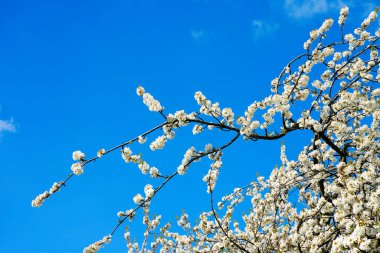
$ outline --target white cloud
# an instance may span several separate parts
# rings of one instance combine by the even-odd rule
[[[365,1],[351,0],[285,0],[281,6],[289,17],[296,19],[296,20],[312,18],[317,15],[320,15],[325,18],[330,17],[337,19],[338,18],[340,9],[345,6],[348,6],[350,10],[349,18],[348,19],[354,22],[362,22],[364,18],[368,17],[369,13],[374,10],[379,3],[377,2],[380,0],[369,0]]]
[[[12,119],[7,121],[5,120],[0,120],[0,134],[2,134],[4,132],[15,132],[16,130],[16,128],[14,124],[13,125],[13,121]]]
[[[206,33],[202,30],[191,30],[190,33],[193,39],[195,40],[199,40],[205,37],[206,35]]]
[[[2,135],[5,132],[15,132],[16,130],[16,128],[14,124],[13,119],[7,120],[1,120],[0,118],[0,139]],[[0,109],[1,111],[1,106]]]
[[[325,14],[331,11],[339,11],[339,9],[345,5],[342,1],[338,0],[339,1],[323,0],[285,0],[284,8],[288,15],[294,18],[309,18],[315,15],[320,14]]]
[[[255,40],[259,39],[261,37],[267,36],[271,34],[277,30],[279,26],[278,24],[271,24],[267,23],[262,20],[253,20],[252,22],[253,32],[253,36]]]

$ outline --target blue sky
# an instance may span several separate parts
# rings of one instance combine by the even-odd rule
[[[3,203],[0,208],[0,236],[2,252],[81,252],[84,247],[112,231],[117,221],[116,212],[133,207],[132,197],[148,183],[158,186],[158,182],[141,175],[137,167],[125,164],[117,152],[89,165],[82,176],[73,178],[67,187],[45,202],[41,208],[35,209],[30,204],[33,198],[50,187],[53,182],[64,179],[70,172],[72,152],[79,149],[91,157],[101,148],[109,148],[161,123],[161,117],[148,111],[134,91],[137,86],[142,85],[165,106],[167,113],[182,109],[189,111],[198,109],[192,95],[200,89],[211,101],[219,101],[223,107],[232,107],[238,116],[252,102],[269,94],[269,83],[282,69],[291,58],[301,53],[310,30],[318,28],[325,18],[339,16],[339,8],[345,2],[351,9],[347,30],[356,27],[376,4],[369,1],[313,1],[290,0],[283,1],[205,0],[173,1],[162,0],[56,1],[0,1],[0,166],[2,173],[0,180],[0,192]],[[236,186],[243,186],[259,174],[266,176],[279,160],[280,142],[248,143],[241,140],[225,152],[221,176],[217,184],[216,195],[220,196],[231,191]],[[200,211],[210,209],[202,176],[207,172],[209,163],[206,161],[191,167],[186,177],[178,177],[163,190],[152,204],[153,212],[162,213],[165,221],[171,221],[184,210],[190,213],[190,219],[194,221]],[[151,153],[147,146],[131,146],[133,151],[142,152],[148,162],[169,173],[179,165],[186,149],[192,145],[201,148],[208,143],[220,144],[230,136],[218,133],[191,135],[191,128],[179,130],[175,140],[167,144],[167,149]],[[125,252],[122,228],[103,252]],[[290,154],[298,152],[306,139],[298,136],[290,136],[285,139]],[[140,220],[131,225],[132,238],[141,239],[142,228]]]

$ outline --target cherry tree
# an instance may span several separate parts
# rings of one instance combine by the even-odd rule
[[[133,197],[135,207],[116,213],[119,218],[113,231],[100,240],[86,247],[83,252],[96,252],[111,241],[112,237],[127,220],[133,221],[137,212],[143,212],[144,240],[139,243],[131,241],[130,231],[123,234],[130,252],[375,252],[380,249],[380,133],[379,129],[380,113],[380,67],[379,48],[380,28],[371,26],[378,16],[376,8],[352,33],[345,34],[344,26],[349,10],[345,6],[341,11],[336,27],[339,40],[328,42],[328,34],[334,23],[332,19],[326,19],[319,28],[310,32],[310,37],[304,44],[305,52],[291,60],[271,83],[271,95],[249,105],[242,116],[237,117],[232,108],[221,108],[218,102],[212,102],[199,90],[194,97],[199,108],[192,112],[181,110],[168,114],[160,103],[140,85],[136,91],[150,111],[158,113],[162,116],[162,123],[119,145],[108,150],[102,149],[89,159],[80,151],[73,152],[74,163],[71,168],[72,172],[65,180],[53,184],[50,190],[38,195],[32,202],[32,207],[40,207],[44,201],[60,190],[72,177],[82,175],[85,167],[112,152],[120,152],[125,162],[135,164],[145,175],[155,179],[155,186],[148,184]],[[296,160],[287,159],[285,144],[281,146],[281,164],[272,170],[268,178],[260,177],[245,186],[240,186],[219,200],[214,199],[214,192],[222,164],[223,151],[240,139],[251,141],[274,140],[282,138],[294,131],[299,135],[312,134],[311,140],[299,153]],[[210,166],[203,179],[210,202],[210,210],[200,213],[197,223],[191,222],[187,213],[183,213],[176,224],[181,228],[174,229],[171,223],[161,224],[162,215],[151,215],[151,203],[171,180],[185,176],[191,165],[202,159],[210,159]],[[149,145],[151,151],[163,149],[168,141],[174,141],[176,129],[190,127],[194,135],[206,131],[217,131],[221,136],[226,132],[233,133],[233,137],[219,147],[208,143],[202,151],[190,146],[184,155],[182,162],[171,173],[163,172],[142,159],[142,155],[133,153],[133,145]],[[234,220],[236,207],[246,200],[250,201],[250,207],[245,214]],[[153,133],[160,133],[159,137],[147,144],[147,137]]]

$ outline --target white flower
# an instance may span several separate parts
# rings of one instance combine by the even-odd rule
[[[146,142],[147,138],[145,137],[139,136],[138,139],[138,141],[140,144],[144,144]]]
[[[97,253],[101,247],[103,247],[104,244],[106,244],[110,243],[112,235],[108,235],[104,237],[103,238],[103,239],[96,242],[92,244],[85,248],[84,247],[83,253]]]
[[[179,175],[184,175],[186,172],[187,167],[181,164],[181,165],[178,166],[177,171]]]
[[[105,149],[100,149],[97,153],[97,157],[99,157],[99,158],[103,156],[105,153],[106,152]]]
[[[80,175],[83,173],[83,169],[81,163],[79,162],[77,163],[72,164],[71,169],[74,174],[79,176]]]
[[[151,111],[153,111],[158,112],[163,111],[164,108],[163,108],[158,100],[154,99],[154,98],[151,94],[147,93],[143,93],[143,103],[149,107],[147,108]]]
[[[173,139],[174,139],[175,135],[175,132],[174,131],[170,131],[166,133],[166,138],[170,140]]]
[[[205,147],[205,152],[208,153],[212,152],[214,148],[213,148],[212,144],[208,143],[210,144],[206,144]]]
[[[320,89],[322,84],[319,80],[315,80],[312,82],[312,86],[318,89]]]
[[[50,195],[58,191],[60,187],[58,183],[54,182],[52,186],[49,191],[49,193]]]
[[[126,210],[125,213],[126,216],[134,216],[135,212],[133,209],[128,209],[130,210]]]
[[[138,194],[134,196],[133,199],[134,203],[138,205],[140,205],[144,200],[144,198],[140,195],[142,194]]]
[[[261,129],[267,129],[268,125],[265,121],[264,124],[263,122],[260,126]]]
[[[136,90],[136,92],[138,96],[142,96],[145,92],[145,90],[142,86],[138,86]]]
[[[256,120],[254,121],[252,121],[250,125],[250,128],[253,130],[257,129],[260,125],[260,122]]]
[[[371,240],[367,238],[364,238],[361,242],[359,247],[360,249],[360,250],[364,251],[368,251],[367,252],[371,250]]]
[[[313,127],[314,131],[319,132],[317,133],[322,132],[323,128],[322,130],[322,125],[318,122],[314,122]]]
[[[79,151],[74,151],[72,155],[74,161],[83,160],[85,159],[85,154],[82,152],[78,150]]]
[[[372,92],[372,96],[376,97],[374,96],[380,96],[380,88],[376,88],[378,89],[374,89]]]
[[[165,135],[157,137],[155,141],[154,141],[150,144],[150,148],[153,152],[154,151],[158,149],[163,149],[167,140],[166,136]]]
[[[319,32],[322,33],[323,33],[329,30],[333,23],[333,21],[330,17],[329,19],[326,19],[323,23],[321,27],[319,28]]]
[[[320,35],[319,30],[315,29],[316,30],[312,30],[310,33],[310,39],[313,41]]]
[[[303,47],[305,50],[309,48],[311,44],[311,40],[309,38],[305,43],[304,41]]]
[[[340,60],[342,57],[342,53],[338,52],[336,52],[335,54],[334,52],[333,61],[335,61],[335,62]]]
[[[378,56],[378,51],[376,49],[372,49],[370,53],[370,59],[372,60],[376,60],[376,59]]]
[[[355,41],[355,37],[351,34],[346,34],[344,37],[345,41],[350,42],[350,43],[354,41]]]
[[[353,213],[357,215],[360,213],[361,213],[361,212],[363,209],[362,205],[359,203],[354,203],[353,208]]]
[[[328,80],[330,76],[331,72],[328,68],[327,70],[324,71],[321,76],[321,79],[324,81]]]
[[[128,147],[124,147],[122,151],[122,157],[126,163],[131,162],[132,158],[132,156],[131,158],[132,153],[131,149]]]
[[[35,207],[40,207],[44,201],[49,195],[50,194],[46,191],[43,193],[38,195],[32,202],[32,206]]]
[[[370,13],[368,18],[371,20],[372,23],[377,17],[378,16],[377,11],[371,11],[371,13]]]
[[[366,31],[363,31],[361,34],[360,38],[361,40],[365,40],[369,38],[370,37],[370,33]]]
[[[87,247],[83,250],[83,253],[97,253],[99,251],[100,247],[98,244],[94,243],[95,244],[92,244]]]
[[[222,161],[220,160],[216,160],[215,162],[211,164],[211,168],[214,169],[220,169],[222,165]]]
[[[340,11],[340,14],[338,22],[338,23],[341,27],[345,22],[347,18],[349,12],[349,8],[347,6],[343,7]]]
[[[301,75],[301,77],[299,79],[299,83],[300,87],[306,87],[308,83],[310,78],[308,77],[310,76],[305,75]]]
[[[153,178],[155,178],[159,176],[159,172],[157,168],[155,167],[151,167],[150,170],[150,176]]]
[[[188,124],[187,120],[187,116],[184,110],[178,110],[180,111],[176,111],[174,115],[174,118],[178,120],[179,127],[180,126],[185,126]]]
[[[344,50],[346,51],[343,51],[342,56],[345,57],[349,57],[352,53],[352,52],[348,50]]]
[[[192,133],[195,135],[202,132],[203,130],[203,126],[199,124],[195,124],[193,128]]]
[[[196,153],[196,151],[194,147],[191,147],[185,152],[184,157],[181,163],[182,164],[178,166],[177,170],[178,174],[183,175],[185,174],[188,167],[189,163],[193,157]]]
[[[334,52],[334,48],[330,46],[325,48],[324,48],[322,52],[322,55],[326,57],[332,55]]]
[[[150,168],[149,164],[144,161],[141,163],[140,162],[138,166],[139,168],[143,174],[147,174],[148,173]]]
[[[234,114],[231,108],[225,108],[222,110],[222,114],[223,116],[226,120],[229,125],[232,125],[234,118]]]
[[[206,97],[201,93],[203,92],[197,91],[194,96],[195,99],[199,105],[203,105],[206,101]]]
[[[147,184],[144,188],[144,192],[146,196],[146,199],[152,198],[155,192],[153,186],[149,184]]]

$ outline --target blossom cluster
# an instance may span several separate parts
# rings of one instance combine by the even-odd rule
[[[137,95],[142,96],[143,100],[143,103],[148,107],[150,111],[159,112],[163,110],[164,109],[161,105],[159,101],[154,98],[150,93],[145,92],[145,90],[143,87],[139,86],[136,91]]]
[[[378,52],[379,45],[373,45],[380,35],[379,29],[372,36],[366,30],[378,15],[376,11],[370,14],[355,32],[344,36],[344,42],[340,48],[334,44],[324,46],[321,42],[313,49],[311,44],[319,38],[323,41],[333,24],[333,19],[327,19],[320,28],[312,31],[305,47],[309,52],[307,59],[296,71],[291,71],[290,63],[284,70],[280,77],[272,81],[273,94],[261,101],[252,103],[241,117],[236,118],[236,123],[240,126],[239,131],[245,138],[253,140],[279,138],[288,132],[307,129],[314,134],[311,143],[302,150],[296,160],[289,160],[285,153],[285,144],[281,148],[281,166],[274,168],[267,181],[262,177],[245,188],[236,188],[233,193],[225,197],[218,204],[219,209],[225,213],[204,212],[200,214],[198,223],[194,226],[190,225],[187,214],[183,214],[177,224],[184,229],[185,234],[174,233],[164,229],[161,236],[152,243],[152,248],[165,251],[174,250],[184,252],[208,252],[226,249],[242,252],[369,252],[380,247],[378,243],[380,236],[379,214],[380,208],[380,179],[378,169],[380,165],[380,137],[379,128],[380,114],[378,97],[380,93],[379,88],[370,86],[379,83],[380,76]],[[196,102],[201,106],[200,113],[217,119],[227,117],[227,109],[224,114],[217,103],[211,103],[200,91],[195,94]],[[213,192],[221,164],[220,157],[215,156],[215,160],[203,180],[208,183],[208,190]],[[235,207],[249,197],[251,201],[252,211],[242,216],[243,223],[233,219]],[[291,111],[292,106],[300,101],[309,103],[299,116]],[[267,132],[278,116],[283,122],[280,133]],[[338,24],[343,27],[349,11],[345,6],[341,11]],[[318,63],[326,67],[319,76],[311,75],[312,70]],[[205,129],[206,123],[194,124],[193,133],[197,134]],[[295,192],[298,196],[298,200],[302,208],[289,201],[290,194]],[[182,165],[186,164],[191,158],[191,152],[187,152]],[[178,174],[184,174],[186,170],[185,166],[178,166]],[[369,59],[361,59],[360,55],[365,53],[369,54]],[[264,121],[258,120],[256,115],[261,115]],[[259,129],[265,130],[264,135],[259,134]],[[212,146],[208,146],[204,152],[212,150]]]
[[[105,236],[100,240],[86,247],[83,251],[83,253],[94,253],[98,252],[101,247],[103,247],[104,244],[107,244],[111,242],[112,235],[108,235],[106,236]]]
[[[78,150],[73,152],[72,157],[74,161],[79,161],[79,162],[72,164],[71,169],[74,174],[78,176],[82,174],[84,172],[82,164],[83,161],[85,161],[85,154],[82,152]]]
[[[141,158],[141,155],[134,155],[132,154],[132,150],[128,147],[124,147],[122,150],[121,155],[123,159],[126,163],[130,163],[130,162],[138,164],[138,167],[142,173],[142,174],[146,174],[149,172],[151,177],[155,178],[159,176],[159,172],[157,168],[153,166],[152,167],[145,161]]]
[[[178,174],[183,175],[186,173],[188,167],[190,162],[194,157],[197,153],[195,148],[194,147],[190,147],[185,153],[181,163],[178,167],[177,170]]]
[[[214,190],[218,176],[220,171],[219,171],[222,165],[221,156],[222,156],[222,152],[218,150],[214,150],[214,149],[211,144],[207,144],[205,148],[205,153],[209,153],[208,157],[213,161],[207,174],[203,177],[203,181],[206,182],[207,186],[207,192],[209,193]]]
[[[155,139],[150,145],[150,149],[153,151],[157,150],[158,149],[163,149],[167,140],[167,138],[164,134],[163,136],[160,136]]]
[[[35,207],[40,207],[44,201],[49,195],[48,191],[43,192],[45,193],[40,194],[33,200],[32,201],[32,206]]]

